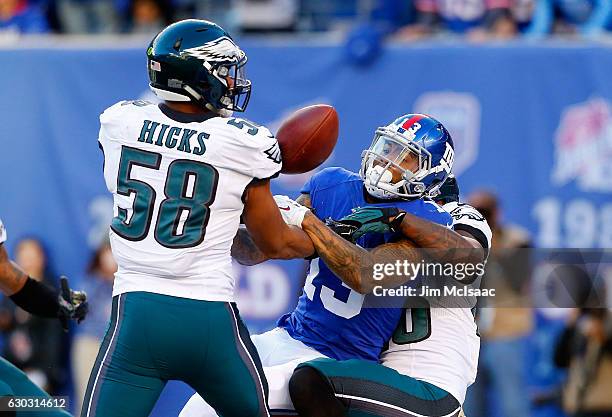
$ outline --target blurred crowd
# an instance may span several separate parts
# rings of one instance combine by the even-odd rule
[[[612,2],[608,0],[0,0],[0,33],[23,34],[59,33],[64,34],[131,33],[155,33],[170,22],[186,18],[203,18],[217,22],[231,32],[300,33],[355,30],[350,28],[367,26],[370,36],[392,36],[399,40],[410,41],[426,36],[464,35],[473,40],[492,38],[506,39],[520,36],[533,37],[555,34],[579,36],[598,36],[612,29]]]
[[[89,313],[86,320],[67,334],[63,331],[59,321],[36,317],[16,306],[9,298],[0,296],[0,355],[24,371],[33,382],[53,395],[70,395],[71,405],[75,410],[79,409],[84,396],[87,382],[110,317],[112,298],[112,284],[117,267],[109,244],[105,242],[95,251],[82,277],[71,277],[73,282],[78,283],[78,289],[86,292],[91,301]],[[37,237],[25,237],[17,242],[14,252],[14,260],[31,278],[48,283],[51,287],[57,287],[57,276],[51,267],[52,263],[44,244]]]
[[[545,296],[548,302],[544,303],[535,283],[535,266],[543,260],[538,258],[539,253],[533,247],[529,233],[522,227],[502,221],[501,206],[494,192],[479,190],[468,196],[468,202],[486,218],[493,233],[493,237],[486,270],[481,286],[496,289],[496,297],[483,303],[479,302],[476,315],[481,341],[478,370],[475,383],[469,387],[464,409],[469,417],[520,417],[540,415],[582,417],[612,417],[612,311],[605,302],[609,289],[601,269],[589,268],[593,261],[583,257],[583,251],[551,251],[554,267],[548,275]],[[562,315],[555,317],[558,326],[551,338],[545,338],[543,330],[548,325],[543,314],[548,308]],[[541,372],[543,366],[550,371],[540,373],[540,378],[556,374],[559,378],[551,378],[545,385],[548,389],[537,388],[536,366]],[[538,350],[538,339],[542,343],[539,362],[534,359],[534,350]],[[561,308],[551,309],[553,305]]]

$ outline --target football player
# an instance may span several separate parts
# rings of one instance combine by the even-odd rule
[[[380,359],[381,364],[360,360],[337,361],[329,359],[317,359],[298,365],[290,382],[290,391],[294,406],[302,417],[360,416],[365,414],[373,416],[421,416],[436,417],[460,415],[467,388],[475,380],[479,353],[479,337],[471,308],[475,305],[475,298],[424,297],[427,305],[407,309]],[[401,211],[366,208],[360,209],[335,224],[334,228],[346,234],[346,227],[354,229],[348,233],[375,232],[387,232],[391,226],[411,239],[418,247],[435,249],[427,252],[438,262],[465,263],[485,263],[491,243],[491,231],[484,217],[473,207],[458,202],[458,185],[452,176],[445,183],[437,200],[453,217],[454,232]],[[376,285],[388,288],[396,287],[406,281],[405,275],[377,281],[362,266],[376,260],[356,246],[340,241],[339,236],[330,233],[309,213],[303,223],[303,227],[312,238],[319,255],[329,263],[342,256],[345,260],[345,268],[352,269],[354,273],[340,275],[346,284],[362,292],[369,292]],[[452,277],[464,285],[479,286],[480,274],[473,273],[464,276]],[[436,287],[457,284],[446,281]],[[436,282],[423,282],[434,287]],[[309,222],[316,224],[312,229]]]
[[[85,417],[147,417],[168,380],[181,380],[190,385],[225,417],[267,416],[267,385],[257,353],[236,308],[230,250],[242,217],[253,240],[267,257],[279,259],[310,256],[314,251],[312,243],[303,230],[285,223],[271,194],[269,183],[281,170],[281,154],[276,138],[266,128],[237,117],[230,117],[232,112],[246,110],[252,87],[244,72],[247,57],[226,31],[214,23],[202,20],[186,20],[172,24],[155,36],[147,50],[150,87],[163,102],[159,105],[140,101],[124,101],[111,106],[101,116],[99,142],[105,156],[104,175],[107,187],[113,195],[115,215],[110,228],[110,242],[118,267],[114,283],[111,321],[90,376],[81,415]]]
[[[346,284],[358,265],[363,266],[358,259],[347,257],[345,246],[357,247],[341,238],[321,221],[328,218],[339,219],[351,213],[353,209],[367,206],[383,210],[399,208],[429,224],[434,223],[445,229],[452,225],[451,215],[425,197],[430,193],[435,193],[450,173],[453,161],[453,142],[448,132],[440,122],[428,116],[409,114],[398,118],[390,124],[377,130],[371,147],[364,151],[360,173],[354,173],[341,168],[327,168],[311,178],[303,188],[298,204],[287,198],[277,198],[283,216],[288,223],[300,227],[321,244],[326,245],[317,233],[324,233],[335,237],[325,249],[318,245],[319,257],[312,260],[302,295],[294,311],[280,318],[277,328],[252,338],[261,356],[270,385],[270,407],[272,411],[281,413],[294,410],[288,391],[288,381],[297,365],[308,360],[317,358],[378,360],[384,345],[391,337],[403,313],[401,308],[362,308],[367,297],[360,288],[352,288]],[[420,255],[399,231],[389,229],[387,233],[368,233],[356,239],[364,254],[355,255],[369,257],[382,262],[404,258],[419,262]],[[245,231],[234,242],[233,255],[242,264],[255,264],[267,258],[250,243]],[[212,415],[201,397],[194,395],[181,413],[181,417],[198,417]]]
[[[73,319],[80,323],[86,316],[88,307],[85,293],[70,290],[66,278],[61,278],[62,288],[61,293],[27,276],[18,266],[11,262],[4,246],[7,236],[4,226],[0,219],[0,290],[22,309],[34,315],[49,318],[59,318],[65,330],[68,330],[69,320]],[[4,359],[0,357],[0,397],[38,397],[42,399],[49,399],[49,395],[28,379],[24,373]],[[40,411],[28,411],[28,415],[34,417],[69,417],[68,413],[59,408]],[[17,416],[16,411],[3,411],[2,415],[8,417]],[[7,406],[6,402],[2,402],[3,407]]]

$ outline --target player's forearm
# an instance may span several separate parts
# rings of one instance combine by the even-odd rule
[[[53,318],[57,317],[60,307],[56,291],[42,283],[29,278],[19,267],[10,261],[3,245],[0,245],[0,288],[4,294],[10,297],[14,303],[29,313],[42,317]]]
[[[402,275],[389,274],[385,276],[384,280],[374,280],[374,273],[375,265],[395,264],[399,261],[411,263],[421,263],[421,253],[406,241],[396,242],[382,245],[369,251],[349,242],[338,235],[313,215],[306,215],[302,227],[311,238],[319,255],[334,274],[352,289],[362,294],[370,294],[377,285],[384,288],[393,288],[410,281],[412,277],[406,274]]]
[[[254,242],[247,229],[240,228],[238,231],[234,239],[231,249],[231,255],[239,264],[250,266],[261,263],[269,259],[257,246]]]
[[[307,213],[302,224],[302,228],[309,236],[320,258],[324,260],[326,264],[334,274],[354,290],[361,293],[369,293],[373,287],[373,270],[374,260],[371,254],[366,250],[347,241],[338,235],[328,227],[314,215]]]
[[[239,264],[250,266],[258,264],[270,259],[286,259],[307,258],[314,254],[315,250],[311,240],[306,233],[294,226],[287,226],[287,228],[278,238],[275,242],[268,242],[264,250],[260,249],[256,244],[249,233],[247,229],[240,229],[234,239],[231,250],[232,257],[237,260]]]
[[[402,234],[414,242],[418,248],[428,249],[422,254],[435,261],[449,263],[476,263],[483,262],[485,257],[485,252],[483,248],[478,245],[476,246],[469,240],[455,231],[444,226],[423,219],[409,213],[406,213],[400,225],[399,230]]]
[[[377,286],[385,288],[393,288],[411,281],[415,277],[410,275],[410,271],[415,271],[407,264],[419,264],[425,260],[430,261],[433,254],[441,262],[481,262],[484,258],[483,251],[476,249],[462,236],[442,226],[416,218],[419,222],[419,228],[412,226],[407,227],[409,234],[416,235],[415,231],[423,232],[427,230],[433,230],[432,237],[424,237],[419,242],[437,249],[425,252],[420,248],[416,248],[412,241],[404,240],[384,244],[369,251],[352,244],[339,236],[313,215],[306,215],[302,227],[310,237],[319,255],[334,274],[350,287],[359,293],[368,294]],[[394,269],[390,274],[386,274],[383,280],[374,280],[374,269],[376,265],[396,265],[398,261],[405,266],[403,274]],[[447,242],[441,245],[437,240]],[[457,251],[457,247],[463,248]]]
[[[22,289],[27,280],[27,276],[21,269],[11,262],[3,245],[0,245],[0,289],[5,295],[10,296]]]
[[[351,244],[329,228],[312,214],[307,214],[302,223],[302,228],[309,234],[319,255],[334,274],[354,290],[364,294],[371,292],[376,287],[392,288],[406,283],[416,278],[405,271],[416,271],[409,264],[419,264],[423,262],[478,264],[484,262],[486,251],[476,239],[465,237],[451,229],[406,213],[399,224],[392,226],[407,238],[378,246],[370,251]],[[382,266],[391,273],[384,273],[384,279],[374,280],[374,269]],[[403,266],[401,270],[395,268],[387,268],[388,265],[399,265]]]
[[[315,247],[309,235],[299,228],[294,226],[288,226],[285,230],[280,241],[281,243],[277,248],[275,252],[271,257],[275,259],[286,259],[307,258],[311,256],[315,253]]]

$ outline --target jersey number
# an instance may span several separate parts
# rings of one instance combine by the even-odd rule
[[[353,290],[344,283],[342,285],[349,293],[346,301],[343,301],[336,297],[336,292],[332,289],[322,284],[320,290],[320,299],[325,309],[338,316],[349,319],[359,314],[361,310],[364,301],[365,295],[359,293]],[[312,261],[310,270],[305,282],[304,291],[309,299],[313,302],[315,295],[316,287],[313,281],[318,274],[320,269],[319,262],[321,262],[320,258]]]
[[[430,308],[407,308],[392,336],[392,342],[398,345],[420,342],[428,338],[431,334],[431,323]]]
[[[240,129],[244,129],[246,127],[248,128],[247,133],[250,135],[255,136],[258,132],[259,131],[258,126],[245,120],[239,120],[235,118],[232,118],[228,120],[227,124],[234,126]]]
[[[210,213],[209,207],[215,200],[218,181],[218,173],[214,167],[206,163],[189,160],[175,160],[169,165],[164,189],[165,198],[159,205],[154,234],[156,241],[167,248],[187,248],[199,245],[203,240]],[[112,219],[111,229],[124,239],[135,241],[143,240],[148,234],[153,216],[156,193],[154,188],[146,182],[132,178],[132,168],[136,166],[159,171],[162,158],[161,154],[123,146],[117,180],[117,193],[127,197],[134,195],[132,209],[119,208],[117,216]]]

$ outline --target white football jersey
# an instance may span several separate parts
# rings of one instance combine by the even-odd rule
[[[244,206],[243,195],[247,186],[255,179],[265,179],[277,175],[281,168],[280,149],[274,136],[265,128],[239,118],[212,116],[199,118],[175,112],[166,106],[140,101],[127,101],[115,104],[100,116],[101,127],[99,141],[105,157],[104,174],[107,187],[114,197],[114,218],[111,225],[110,237],[113,253],[118,264],[113,295],[136,291],[144,291],[192,299],[215,301],[233,301],[234,287],[230,250]]]
[[[426,381],[452,394],[460,403],[464,402],[467,388],[474,382],[476,376],[480,342],[471,307],[475,306],[476,299],[468,296],[455,306],[451,306],[448,298],[426,297],[430,308],[419,308],[407,309],[401,323],[405,328],[397,332],[389,343],[389,347],[381,356],[381,361],[384,365],[394,369],[402,374]],[[442,207],[453,216],[453,229],[458,230],[468,230],[488,250],[491,244],[492,233],[484,217],[474,208],[466,204],[448,203]],[[469,286],[477,288],[480,284],[480,277]]]
[[[1,218],[0,220],[0,244],[4,243],[7,239],[6,229],[5,228],[3,224]]]

